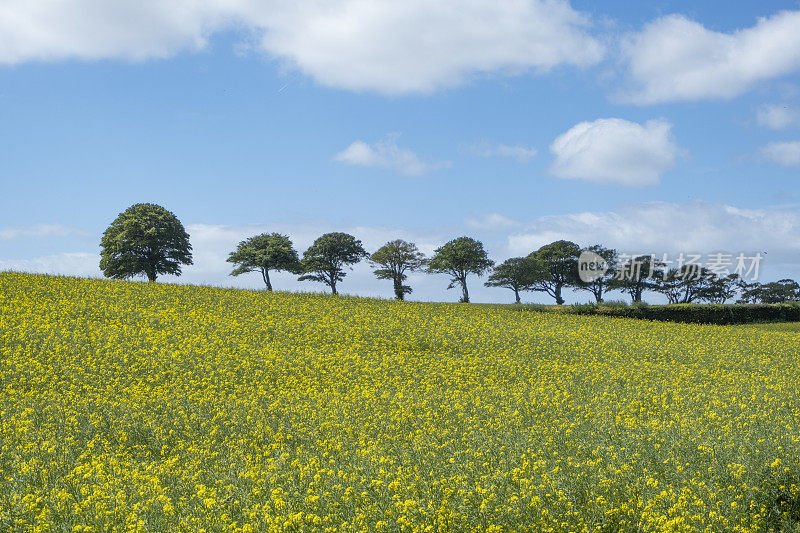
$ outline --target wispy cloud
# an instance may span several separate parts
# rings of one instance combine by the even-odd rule
[[[471,217],[466,219],[465,222],[468,227],[480,230],[507,230],[521,225],[519,222],[497,213],[494,213],[479,217]]]
[[[30,259],[0,259],[0,271],[5,270],[49,274],[58,274],[80,276],[100,277],[102,274],[99,268],[100,258],[98,254],[82,252],[69,252],[43,256]]]
[[[9,240],[23,238],[67,237],[72,236],[85,236],[89,233],[78,229],[58,224],[45,224],[43,223],[30,226],[6,228],[0,229],[0,240]]]
[[[501,157],[512,158],[522,163],[530,161],[536,157],[538,151],[534,148],[531,148],[519,145],[492,144],[485,142],[471,146],[470,151],[476,155],[483,157]]]
[[[768,159],[783,166],[800,166],[800,141],[791,141],[787,142],[772,142],[760,148],[761,154]]]
[[[355,141],[345,149],[334,156],[333,160],[351,165],[392,169],[408,176],[421,176],[435,169],[451,166],[449,161],[424,161],[415,153],[410,150],[401,148],[396,144],[400,134],[390,134],[383,139],[372,144],[359,140]]]
[[[781,130],[796,126],[800,126],[800,111],[795,107],[789,104],[764,104],[757,110],[757,121],[759,125],[775,130]]]

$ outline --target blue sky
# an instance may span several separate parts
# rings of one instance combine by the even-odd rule
[[[178,2],[13,1],[0,8],[0,268],[98,276],[99,236],[116,215],[135,202],[155,202],[174,212],[189,229],[196,260],[178,281],[259,288],[259,276],[230,278],[224,258],[240,239],[266,230],[288,233],[301,251],[324,231],[350,231],[372,249],[397,236],[415,241],[426,251],[464,234],[482,239],[495,260],[528,253],[552,239],[567,238],[585,246],[599,242],[631,253],[764,252],[762,278],[800,277],[800,5],[796,2],[587,2],[366,2],[351,0],[281,4],[215,0],[199,6]],[[391,296],[391,283],[375,280],[363,263],[341,285],[345,293]],[[443,276],[414,275],[415,299],[456,300]],[[511,292],[484,288],[474,279],[471,290],[476,301],[507,301]],[[320,290],[324,287],[280,275],[275,286],[291,290]],[[589,293],[576,293],[569,301],[588,300]],[[546,301],[545,295],[529,294],[527,300]]]

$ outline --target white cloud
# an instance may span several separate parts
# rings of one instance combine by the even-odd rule
[[[56,237],[83,236],[87,233],[78,229],[57,224],[41,224],[23,227],[16,227],[0,229],[0,240],[9,240],[21,238],[37,238]]]
[[[507,157],[515,159],[519,162],[523,163],[532,160],[537,154],[537,149],[525,147],[521,145],[509,145],[501,144],[493,145],[486,143],[475,145],[469,149],[475,154],[482,157]]]
[[[496,213],[494,213],[480,217],[466,218],[466,225],[471,228],[486,230],[505,230],[520,225],[517,221]]]
[[[97,254],[81,252],[72,252],[48,255],[31,259],[0,259],[0,271],[7,270],[48,274],[59,274],[90,277],[98,277],[102,275],[99,266],[100,256]]]
[[[424,162],[412,151],[398,147],[397,142],[399,135],[392,134],[371,145],[359,140],[355,141],[344,150],[334,156],[333,160],[351,165],[371,167],[379,167],[392,169],[408,176],[421,176],[434,169],[450,166],[449,162],[444,161],[430,162]]]
[[[722,204],[698,201],[684,204],[657,202],[631,204],[614,211],[587,212],[540,217],[528,224],[526,229],[508,236],[508,250],[513,255],[527,254],[545,244],[560,239],[571,240],[583,246],[599,243],[628,253],[661,254],[726,252],[731,254],[765,252],[764,267],[782,268],[785,273],[800,276],[800,210],[785,210],[742,209]]]
[[[213,34],[233,28],[249,32],[256,47],[327,86],[389,93],[428,92],[465,83],[475,76],[488,73],[516,74],[532,70],[543,72],[560,65],[586,66],[599,62],[604,54],[603,46],[586,32],[591,24],[588,16],[572,9],[567,0],[522,0],[509,2],[446,0],[431,2],[424,0],[336,0],[322,3],[312,0],[255,2],[248,0],[121,0],[110,2],[99,0],[66,0],[55,2],[40,0],[7,0],[0,4],[0,65],[36,60],[119,58],[133,60],[168,57],[183,50],[201,50]]]
[[[792,141],[788,142],[772,142],[760,148],[761,154],[768,159],[783,166],[800,166],[800,141]]]
[[[623,99],[642,104],[715,98],[732,98],[749,90],[759,83],[786,75],[800,70],[800,11],[783,11],[766,18],[759,18],[755,26],[728,33],[713,31],[681,15],[671,15],[660,18],[646,25],[641,31],[627,35],[622,44],[622,55],[627,64],[631,87]]]
[[[780,130],[800,125],[800,112],[796,109],[787,104],[764,104],[757,110],[757,121],[759,125],[775,130]]]
[[[568,179],[582,179],[599,183],[629,186],[648,186],[658,184],[663,173],[673,167],[678,150],[670,135],[671,123],[659,120],[649,121],[643,125],[616,118],[610,118],[580,123],[555,139],[549,148],[556,158],[549,171],[558,177]]]
[[[0,63],[11,64],[34,60],[55,60],[71,58],[89,59],[118,58],[129,60],[139,60],[168,57],[183,49],[197,50],[204,47],[212,30],[221,29],[226,17],[220,1],[199,3],[188,0],[149,0],[129,1],[79,0],[52,1],[34,0],[6,0],[0,4]]]

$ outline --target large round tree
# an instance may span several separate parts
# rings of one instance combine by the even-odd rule
[[[133,205],[119,215],[105,231],[101,241],[101,256],[100,267],[106,277],[121,279],[142,275],[146,275],[149,281],[154,282],[158,274],[168,274],[181,275],[181,264],[192,264],[191,246],[189,242],[189,236],[181,223],[173,213],[158,205],[146,203]]]

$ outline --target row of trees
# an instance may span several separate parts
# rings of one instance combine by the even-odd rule
[[[650,291],[661,293],[672,303],[710,302],[723,303],[740,295],[739,301],[750,303],[775,303],[800,299],[800,285],[787,279],[765,284],[743,282],[738,275],[719,275],[696,264],[687,264],[671,270],[651,256],[641,256],[622,261],[617,251],[597,245],[582,249],[573,242],[562,240],[545,245],[525,257],[510,258],[495,267],[480,241],[467,237],[456,238],[436,249],[432,257],[426,258],[414,243],[398,240],[388,242],[370,255],[359,240],[350,234],[335,232],[322,235],[300,257],[289,237],[278,233],[256,235],[242,241],[226,260],[234,265],[231,274],[235,276],[252,272],[259,272],[268,291],[273,290],[270,272],[288,272],[298,275],[298,279],[324,283],[337,295],[337,284],[344,280],[348,268],[364,259],[368,259],[378,279],[392,280],[395,297],[400,300],[413,291],[406,283],[409,273],[416,271],[449,275],[449,288],[459,287],[462,293],[460,301],[469,303],[468,276],[490,274],[485,286],[511,289],[518,304],[524,291],[543,292],[551,296],[559,306],[564,303],[563,292],[569,289],[590,292],[597,302],[602,302],[607,292],[617,290],[628,294],[634,302],[641,301],[644,293]],[[174,214],[155,204],[137,204],[120,214],[103,235],[100,267],[107,277],[124,278],[144,274],[153,282],[159,274],[180,274],[182,264],[193,264],[188,234]],[[581,274],[580,258],[587,253],[601,262],[604,267],[588,279]]]
[[[395,297],[400,300],[413,291],[405,282],[410,272],[423,270],[433,273],[444,273],[451,277],[450,289],[457,284],[462,290],[462,301],[469,302],[467,279],[468,274],[481,275],[490,269],[494,263],[489,258],[481,243],[468,237],[455,239],[437,249],[433,257],[427,260],[415,244],[401,240],[390,241],[370,255],[364,248],[360,240],[346,233],[335,232],[322,235],[299,257],[289,237],[278,233],[256,235],[239,243],[235,251],[231,252],[227,261],[236,265],[231,274],[235,276],[249,272],[260,272],[268,291],[272,290],[270,271],[284,271],[298,274],[301,281],[308,280],[323,283],[328,286],[333,294],[337,294],[337,284],[345,278],[347,268],[364,259],[368,259],[378,279],[392,280]]]

